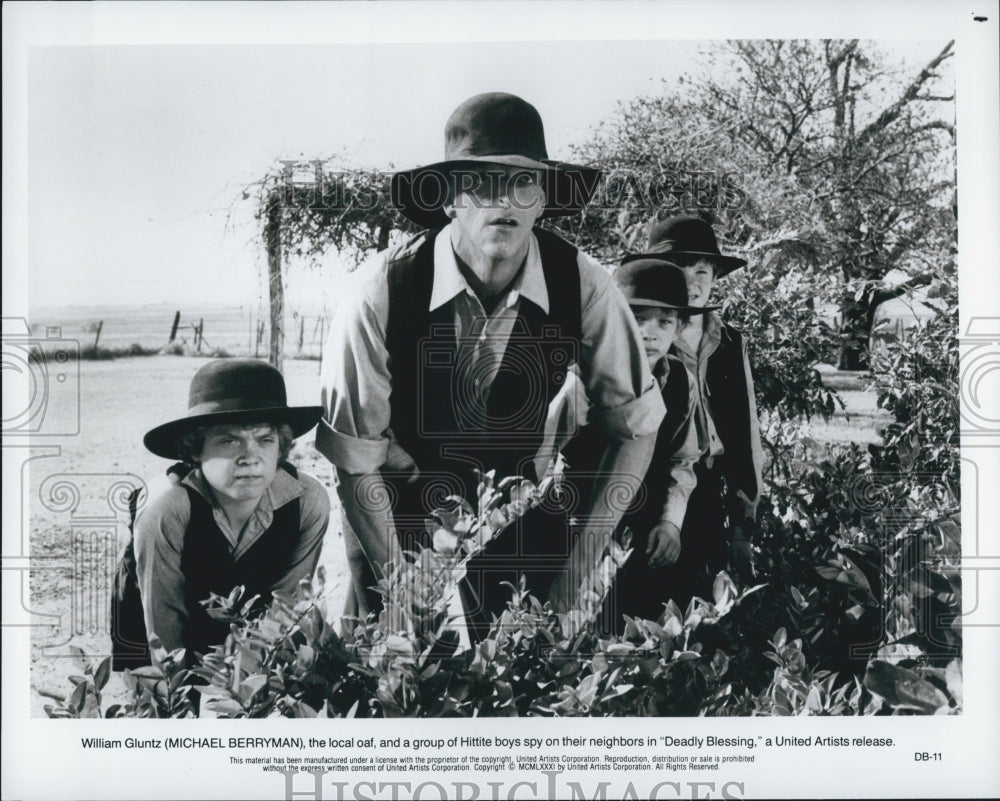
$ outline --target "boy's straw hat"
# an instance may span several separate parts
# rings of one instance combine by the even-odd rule
[[[198,370],[191,382],[187,416],[153,428],[143,438],[144,445],[154,454],[170,459],[181,459],[177,446],[182,436],[196,427],[213,425],[267,422],[277,424],[286,423],[291,427],[294,438],[300,436],[317,424],[323,413],[323,406],[288,407],[284,379],[279,371],[267,363],[252,359],[220,359],[208,363]]]

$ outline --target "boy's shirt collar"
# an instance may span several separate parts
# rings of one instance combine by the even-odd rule
[[[652,373],[661,391],[665,386],[673,363],[681,368],[685,369],[683,363],[674,349],[674,345],[673,344],[666,354],[655,363],[652,368]]]
[[[661,390],[664,387],[669,373],[668,355],[664,354],[652,367],[651,371],[654,378],[657,382]]]
[[[701,336],[697,345],[694,350],[684,337],[678,336],[672,346],[678,353],[686,356],[693,362],[697,362],[700,355],[705,352],[711,354],[716,350],[721,341],[723,324],[718,312],[713,311],[704,315],[704,319]]]
[[[233,557],[237,558],[247,551],[272,524],[275,510],[303,495],[304,489],[300,482],[279,466],[274,479],[268,487],[248,521],[242,533],[233,531],[223,510],[199,467],[195,467],[180,483],[191,488],[204,498],[212,509],[214,520],[230,544]]]

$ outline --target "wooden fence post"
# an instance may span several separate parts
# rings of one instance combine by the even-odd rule
[[[175,314],[168,341],[171,343],[175,340],[177,333],[179,325],[181,314],[178,309]]]
[[[103,325],[103,319],[98,324],[96,331],[94,347],[95,356],[97,351],[99,339],[102,331]]]
[[[271,335],[270,340],[269,361],[277,370],[282,371],[284,330],[283,323],[284,305],[281,263],[282,258],[281,247],[281,224],[282,218],[281,191],[276,189],[271,191],[268,197],[264,230],[264,236],[268,265]]]
[[[319,325],[319,371],[322,372],[322,364],[325,342],[325,314],[320,316]]]

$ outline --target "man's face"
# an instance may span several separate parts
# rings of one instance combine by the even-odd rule
[[[678,314],[676,310],[653,306],[637,305],[630,305],[631,310],[637,322],[641,335],[646,355],[650,368],[654,367],[659,360],[663,358],[674,341],[678,332]]]
[[[688,295],[688,305],[696,307],[702,307],[708,304],[715,279],[715,268],[711,261],[703,259],[696,262],[682,266],[687,285]]]
[[[227,501],[242,502],[260,499],[274,479],[277,469],[281,439],[275,427],[269,424],[244,426],[236,425],[213,426],[207,433],[201,453],[193,456],[200,466],[205,478],[222,504]]]
[[[546,199],[542,185],[542,175],[539,171],[493,165],[472,171],[463,171],[455,175],[455,197],[453,202],[445,206],[445,212],[455,220],[455,236],[453,240],[457,253],[467,261],[477,258],[497,262],[524,256],[533,226],[543,213]]]

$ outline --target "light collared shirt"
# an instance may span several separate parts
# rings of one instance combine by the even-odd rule
[[[386,267],[392,250],[378,254],[357,272],[352,290],[339,306],[325,347],[321,371],[322,401],[327,412],[317,431],[317,447],[333,464],[351,474],[365,474],[381,468],[412,469],[413,461],[397,444],[390,429],[392,374],[386,343],[389,296]],[[581,339],[578,359],[582,380],[593,407],[593,418],[614,440],[625,441],[655,433],[664,415],[663,401],[648,368],[638,329],[625,300],[605,269],[578,249],[581,295]],[[549,297],[536,237],[532,236],[524,264],[507,295],[488,314],[458,268],[449,229],[444,229],[434,241],[434,274],[429,311],[451,306],[459,344],[459,365],[467,365],[482,404],[497,373],[522,303],[532,302],[545,312],[549,312]]]
[[[724,448],[709,408],[710,391],[707,382],[708,360],[720,345],[725,324],[716,311],[705,314],[701,337],[695,350],[683,334],[675,339],[674,348],[683,363],[695,377],[696,392],[692,397],[696,407],[695,420],[700,450],[703,455],[712,458],[718,457],[724,453]],[[738,493],[749,517],[753,517],[759,500],[762,474],[763,456],[753,381],[748,356],[747,340],[742,338],[742,358],[748,396],[751,455],[756,475],[757,491],[754,498],[747,498],[742,491]]]
[[[682,333],[674,343],[675,350],[689,371],[698,378],[696,394],[692,396],[697,408],[695,420],[699,445],[703,454],[713,457],[721,456],[724,452],[724,447],[708,407],[707,399],[710,393],[707,383],[707,369],[708,359],[717,349],[721,341],[722,322],[713,311],[705,315],[702,333],[695,351]],[[749,379],[749,369],[747,375]]]
[[[281,578],[269,591],[292,593],[300,580],[311,578],[317,564],[330,513],[330,500],[327,491],[313,478],[300,472],[296,478],[280,468],[241,532],[234,531],[200,470],[196,467],[181,482],[150,498],[136,519],[134,530],[138,580],[147,634],[158,636],[168,652],[184,646],[183,631],[189,617],[185,601],[185,577],[180,567],[186,532],[191,519],[191,504],[185,486],[194,490],[211,505],[214,520],[227,540],[234,561],[242,557],[273,523],[274,511],[299,497],[300,501],[300,523],[299,538]]]

